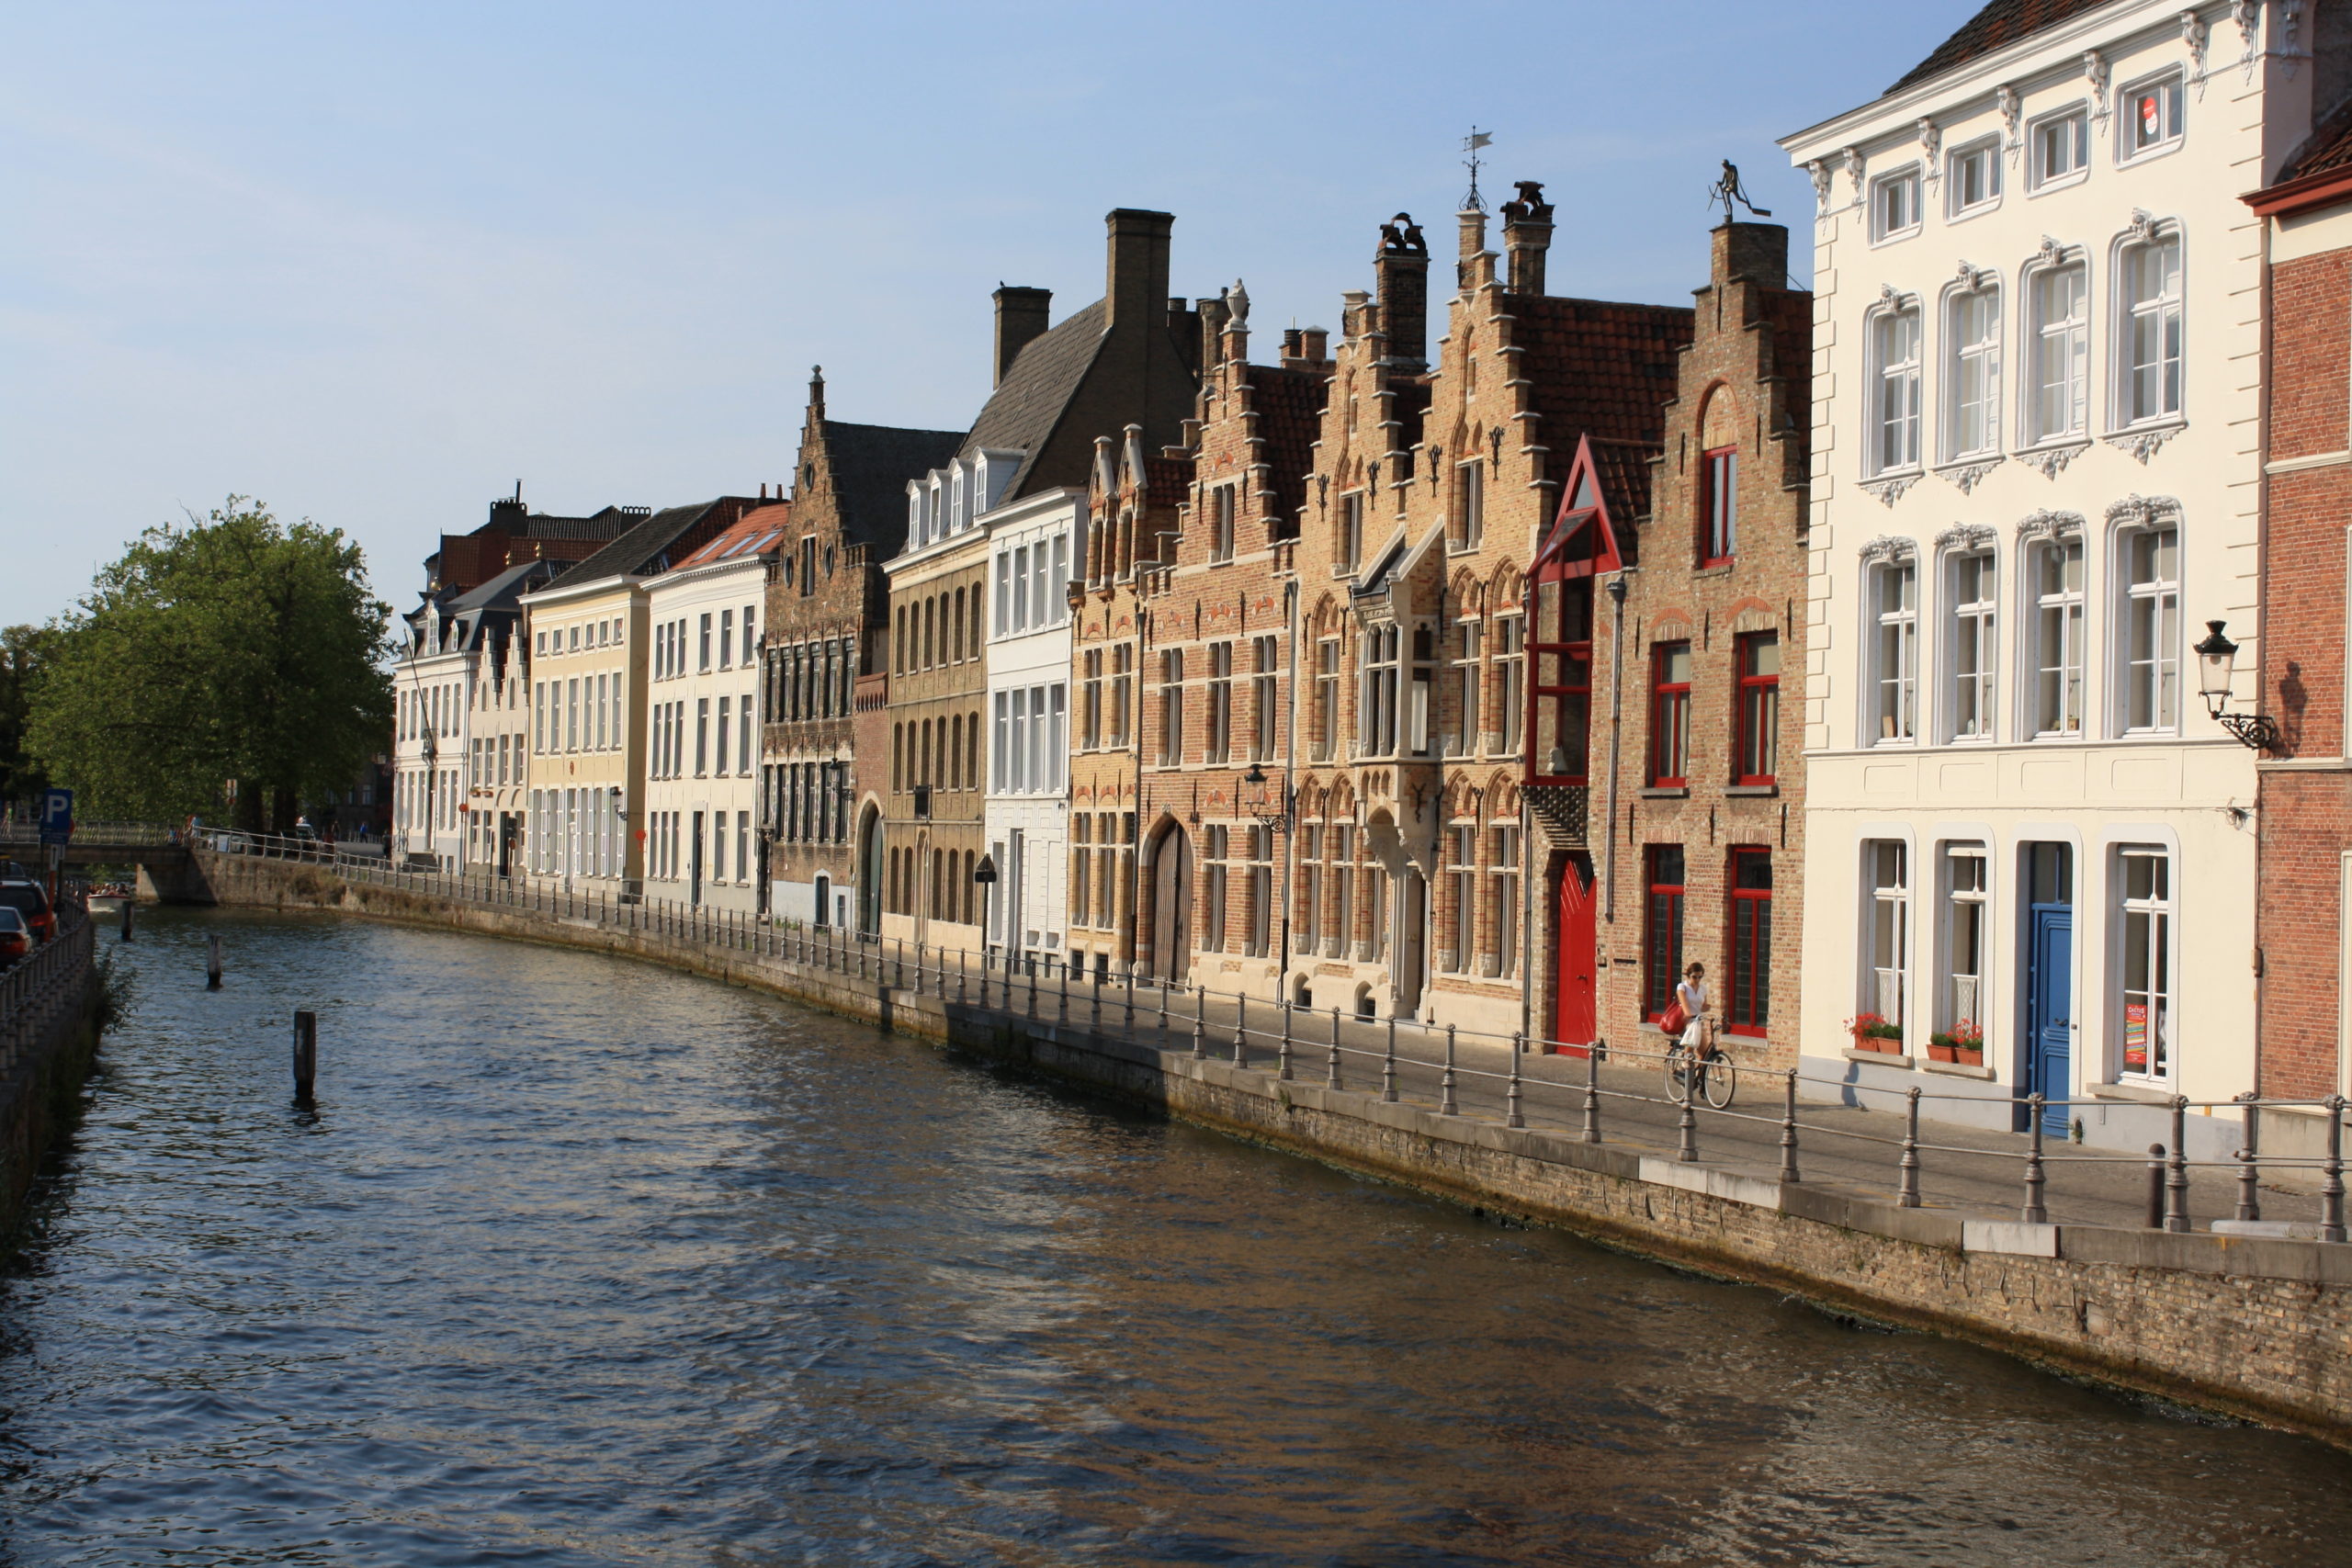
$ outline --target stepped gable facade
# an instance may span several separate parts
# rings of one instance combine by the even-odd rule
[[[1721,1042],[1737,1060],[1795,1065],[1803,885],[1804,600],[1810,422],[1811,295],[1787,287],[1787,231],[1748,221],[1718,226],[1658,444],[1589,440],[1536,568],[1530,637],[1536,655],[1536,795],[1548,799],[1582,782],[1597,829],[1581,848],[1559,847],[1544,886],[1555,937],[1537,986],[1552,1041],[1662,1047],[1655,1024],[1688,962],[1705,964]],[[1553,759],[1552,715],[1587,738]],[[1545,666],[1554,660],[1570,677],[1555,693]]]
[[[1321,328],[1286,332],[1278,364],[1250,363],[1247,289],[1238,283],[1219,299],[1201,301],[1203,378],[1182,445],[1152,460],[1132,436],[1121,463],[1122,485],[1176,501],[1172,529],[1136,575],[1137,619],[1133,666],[1148,694],[1137,755],[1142,863],[1132,939],[1149,971],[1221,990],[1272,998],[1282,994],[1293,941],[1283,894],[1289,865],[1280,803],[1293,774],[1296,543],[1318,412],[1331,369]]]
[[[877,814],[888,784],[886,753],[858,746],[854,712],[863,680],[888,681],[888,589],[882,563],[898,548],[907,482],[947,460],[964,440],[964,433],[857,423],[830,418],[821,367],[812,370],[794,475],[789,527],[770,568],[764,596],[761,801],[762,907],[776,918],[825,926],[879,912],[856,855],[856,824],[862,814]]]

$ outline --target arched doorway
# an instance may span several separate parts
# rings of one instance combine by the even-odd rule
[[[1592,869],[1589,854],[1577,852],[1560,858],[1555,872],[1556,944],[1554,963],[1555,999],[1553,1030],[1555,1039],[1573,1046],[1589,1045],[1598,1032],[1597,968],[1597,927]]]
[[[1397,937],[1395,967],[1396,1010],[1400,1016],[1419,1017],[1426,979],[1429,904],[1426,882],[1419,868],[1408,861],[1398,880]]]
[[[857,884],[858,930],[861,934],[876,937],[881,930],[882,895],[885,879],[883,837],[878,808],[869,803],[860,817]]]
[[[1155,836],[1151,847],[1151,887],[1149,948],[1151,973],[1165,981],[1183,983],[1189,976],[1191,944],[1191,908],[1193,878],[1189,838],[1181,827],[1170,821]]]

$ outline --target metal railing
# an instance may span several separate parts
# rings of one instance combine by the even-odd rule
[[[1727,1077],[1765,1089],[1763,1110],[1710,1103],[1704,1071],[1674,1051],[1589,1045],[1324,1010],[1131,973],[1114,976],[1053,953],[1004,953],[769,919],[755,913],[526,876],[395,865],[311,841],[243,835],[246,852],[321,863],[351,879],[715,948],[998,1011],[1032,1023],[1075,1024],[1296,1079],[1320,1066],[1322,1083],[1510,1127],[1550,1126],[1588,1144],[1612,1140],[1681,1164],[1713,1158],[1788,1184],[1806,1182],[1808,1167],[1849,1185],[1882,1186],[1896,1205],[2007,1210],[2025,1224],[2048,1224],[2056,1200],[2072,1205],[2075,1223],[2137,1223],[2177,1233],[2193,1229],[2193,1213],[2261,1223],[2266,1209],[2311,1209],[2312,1232],[2324,1241],[2346,1240],[2343,1151],[2346,1100],[2245,1098],[2225,1101],[2169,1100],[2169,1139],[2143,1154],[2051,1148],[2042,1129],[2053,1108],[2117,1109],[2114,1100],[2030,1096],[2016,1100],[1907,1089],[1898,1113],[1861,1108],[1850,1080],[1731,1061]],[[2187,1152],[2191,1111],[2310,1113],[2324,1120],[2324,1156],[2280,1156],[2246,1146],[2230,1160],[2195,1159]],[[1922,1123],[1939,1103],[2013,1106],[2028,1122],[2023,1134]],[[2145,1184],[2052,1193],[2052,1182],[2082,1182],[2133,1166],[2146,1171]],[[2226,1197],[2195,1195],[2193,1177],[2224,1172]],[[1954,1141],[1974,1130],[1983,1144]]]
[[[57,904],[57,934],[0,974],[0,1081],[14,1074],[19,1055],[52,1025],[61,1009],[78,1005],[93,963],[95,927],[79,889],[69,889]]]
[[[146,822],[82,821],[75,824],[72,841],[76,847],[127,848],[163,847],[179,842],[179,831],[168,825]],[[40,846],[41,834],[37,823],[11,821],[0,824],[0,847]]]

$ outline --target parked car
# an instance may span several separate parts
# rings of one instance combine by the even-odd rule
[[[28,879],[0,879],[0,905],[15,909],[24,919],[36,942],[44,943],[54,939],[56,934],[56,920],[48,895],[39,883]]]
[[[11,965],[26,957],[34,945],[32,933],[23,915],[13,907],[0,906],[0,967]]]

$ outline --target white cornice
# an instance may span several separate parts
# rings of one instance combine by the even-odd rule
[[[1940,73],[1780,139],[1777,144],[1801,166],[1808,159],[1827,156],[1849,143],[1894,137],[1916,139],[1916,122],[1924,116],[1946,125],[1962,117],[1961,107],[1980,98],[1988,102],[2003,84],[2023,87],[2042,78],[2081,77],[2086,39],[2101,39],[2103,53],[2112,54],[2152,39],[2180,42],[2182,12],[2188,9],[2227,17],[2227,3],[2185,6],[2177,0],[2112,0],[2104,5]],[[2114,29],[2137,13],[2146,13],[2141,23],[2120,34]]]

